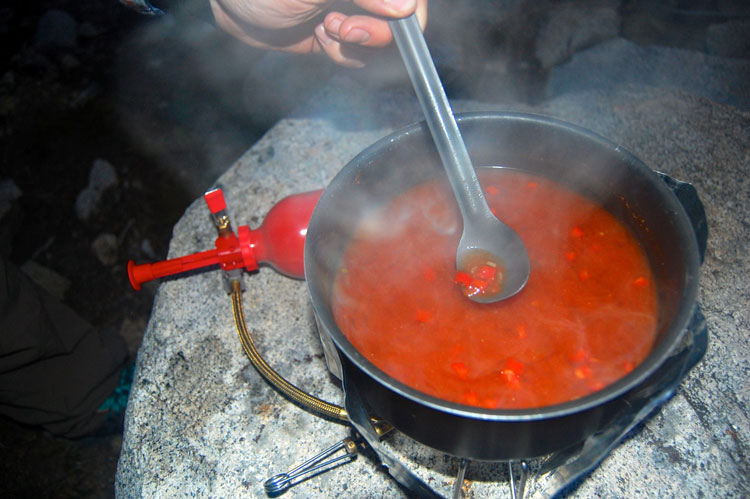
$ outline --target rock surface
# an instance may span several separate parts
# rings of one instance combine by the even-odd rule
[[[750,80],[750,59],[728,58],[707,55],[684,49],[665,47],[643,47],[622,38],[616,38],[575,54],[570,62],[552,69],[547,84],[547,97],[551,98],[587,89],[596,89],[605,92],[628,87],[645,85],[666,89],[673,89],[708,98],[717,102],[729,104],[745,111],[750,110],[750,90],[747,85]]]
[[[750,494],[748,455],[750,451],[749,390],[745,375],[750,367],[750,321],[747,248],[750,243],[750,114],[679,87],[632,84],[615,88],[557,88],[552,99],[535,107],[518,104],[501,108],[548,115],[588,128],[629,150],[653,168],[694,185],[705,205],[709,228],[709,244],[702,270],[699,303],[708,321],[709,349],[702,362],[690,372],[673,399],[637,429],[592,473],[571,492],[572,497],[705,496],[740,497]],[[263,497],[263,480],[292,468],[349,434],[349,430],[299,409],[269,388],[245,358],[235,334],[230,303],[217,272],[205,272],[161,284],[139,355],[116,482],[116,493],[122,497],[192,495],[218,497]],[[410,88],[368,92],[361,84],[342,77],[301,110],[276,125],[216,182],[224,190],[235,224],[258,225],[270,206],[286,195],[325,186],[348,159],[389,132],[420,117]],[[304,284],[264,269],[244,278],[247,322],[269,363],[294,382],[323,399],[341,404],[341,391],[327,372]],[[360,457],[354,463],[306,481],[287,492],[286,497],[393,497],[406,495],[373,460]],[[203,200],[197,199],[176,226],[169,255],[173,257],[210,248],[215,236]],[[404,456],[439,493],[449,496],[458,463],[455,459],[424,450]],[[484,465],[469,468],[469,489],[474,497],[510,496],[504,472]],[[481,102],[455,101],[455,111],[501,110]],[[747,98],[747,83],[740,83],[731,97]],[[706,59],[698,53],[684,71],[691,71]],[[711,68],[691,77],[707,78]],[[395,446],[404,437],[397,434],[391,439]]]
[[[707,30],[706,39],[707,51],[711,54],[726,57],[739,58],[743,58],[747,59],[750,55],[750,21],[746,20],[733,20],[728,22],[712,24]]]
[[[561,63],[577,52],[584,48],[596,45],[604,41],[615,37],[619,34],[621,22],[619,11],[621,2],[611,0],[604,2],[566,2],[554,5],[549,8],[536,39],[535,54],[544,69],[548,69]]]
[[[90,171],[88,184],[78,195],[76,199],[75,210],[79,219],[85,221],[92,217],[95,214],[103,194],[109,189],[117,186],[118,180],[116,171],[110,163],[102,159],[96,159],[93,164]]]
[[[74,17],[62,10],[56,9],[50,9],[43,14],[39,21],[34,42],[38,47],[47,47],[52,46],[60,48],[71,48],[76,46],[77,40],[77,36],[78,24]]]
[[[118,243],[117,238],[114,234],[108,233],[101,233],[92,241],[91,248],[93,253],[101,264],[107,266],[111,266],[118,262]]]

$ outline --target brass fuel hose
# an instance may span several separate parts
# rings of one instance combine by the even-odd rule
[[[253,365],[262,377],[283,394],[295,402],[317,414],[343,422],[349,423],[348,415],[345,408],[319,399],[301,390],[277,373],[265,360],[258,351],[245,322],[242,300],[242,292],[240,280],[231,280],[231,296],[234,320],[238,335],[244,351]]]

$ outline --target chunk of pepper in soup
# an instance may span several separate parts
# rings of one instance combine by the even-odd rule
[[[475,303],[465,296],[471,282],[456,272],[455,254],[462,228],[460,216],[448,184],[435,180],[408,190],[364,218],[345,252],[334,283],[333,311],[338,326],[357,350],[384,372],[417,390],[450,401],[479,407],[511,409],[540,407],[569,401],[601,389],[627,374],[650,353],[656,334],[657,300],[653,277],[645,254],[628,230],[600,206],[552,181],[513,170],[496,168],[479,170],[479,177],[492,212],[519,233],[527,248],[532,270],[525,288],[513,298],[490,304]],[[479,265],[479,273],[493,273]]]

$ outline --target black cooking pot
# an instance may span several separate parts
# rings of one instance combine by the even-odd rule
[[[392,197],[445,172],[425,124],[411,125],[373,144],[346,165],[325,190],[310,220],[305,247],[306,278],[330,369],[339,377],[346,376],[346,385],[354,384],[359,395],[374,413],[419,442],[446,453],[477,460],[503,460],[535,457],[565,448],[604,428],[619,410],[627,394],[639,389],[662,364],[681,340],[695,308],[701,254],[692,221],[675,194],[657,174],[624,149],[582,128],[543,117],[521,114],[480,113],[456,116],[475,166],[501,166],[515,168],[550,178],[597,202],[628,227],[646,250],[656,282],[659,302],[658,335],[651,354],[629,374],[601,391],[563,404],[524,410],[494,410],[452,403],[415,390],[380,370],[355,349],[335,323],[331,307],[333,282],[342,255],[359,222],[370,208],[388,202]]]

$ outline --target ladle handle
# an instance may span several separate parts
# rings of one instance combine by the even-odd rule
[[[449,178],[453,190],[464,217],[472,215],[483,214],[489,210],[470,158],[443,87],[427,46],[416,16],[412,15],[406,18],[389,21],[390,27],[423,111],[432,136]]]

